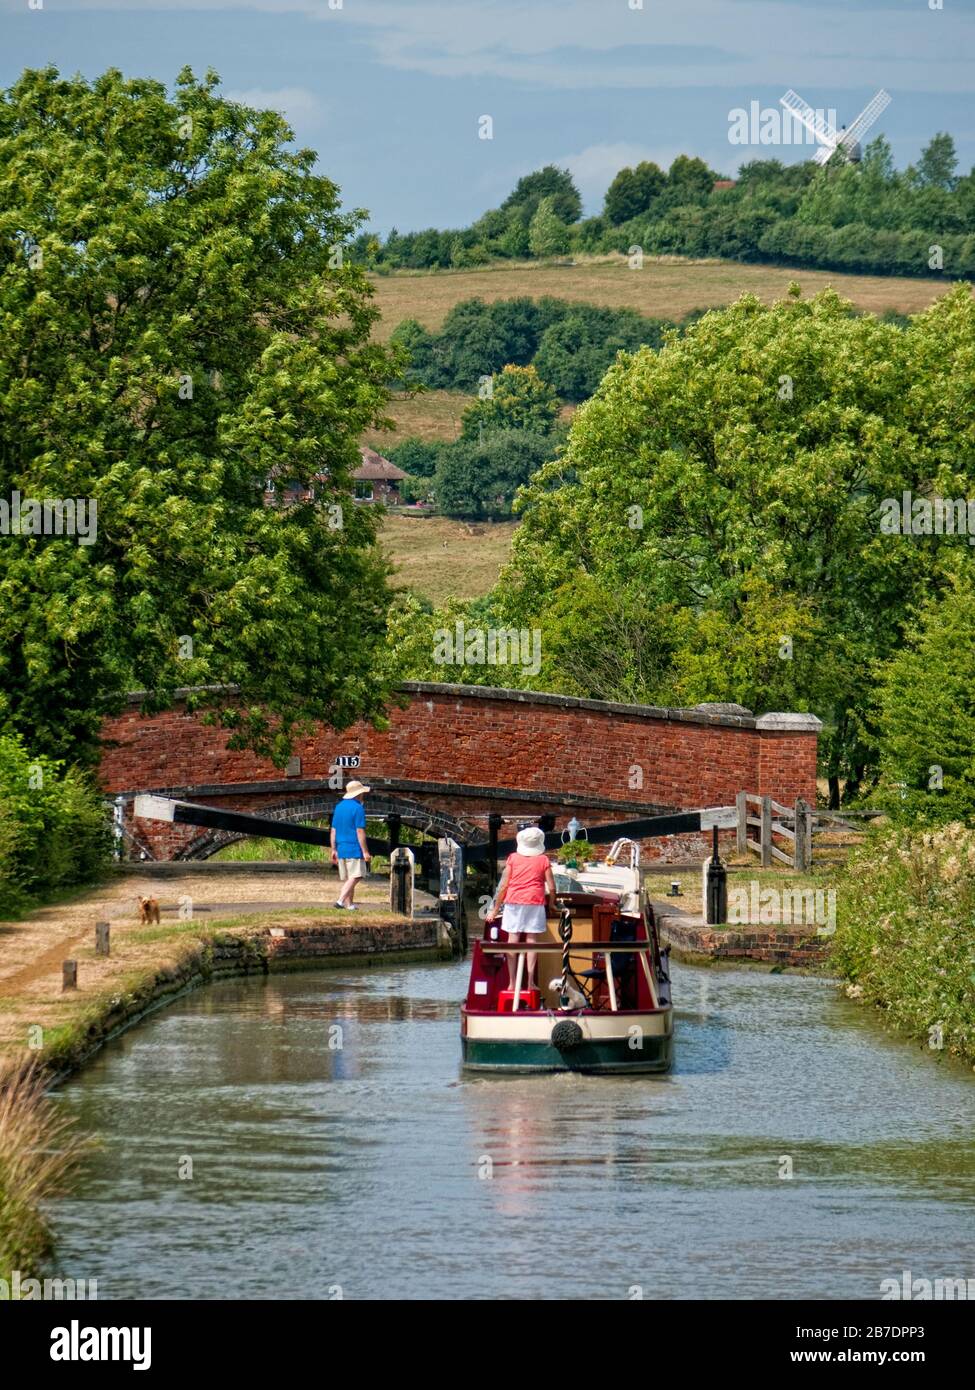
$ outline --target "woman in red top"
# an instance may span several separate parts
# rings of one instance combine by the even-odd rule
[[[539,827],[529,827],[517,833],[517,851],[508,858],[488,920],[495,920],[499,909],[503,904],[502,927],[510,944],[527,943],[530,937],[546,934],[546,902],[551,912],[556,912],[556,887],[550,862],[545,855],[544,833]],[[527,952],[527,988],[534,987],[537,952]],[[514,988],[517,967],[515,954],[508,954],[509,988]]]

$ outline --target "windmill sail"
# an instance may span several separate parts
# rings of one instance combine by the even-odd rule
[[[838,134],[826,119],[821,111],[817,111],[801,98],[794,90],[790,89],[780,100],[780,104],[809,131],[813,134],[822,147],[826,147],[831,155],[839,139]]]
[[[863,133],[875,122],[890,103],[892,99],[886,91],[882,89],[872,98],[870,103],[841,135],[838,143],[848,150],[859,141],[859,136]]]

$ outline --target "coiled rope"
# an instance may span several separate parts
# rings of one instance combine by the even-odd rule
[[[564,1008],[569,1003],[567,989],[568,985],[570,945],[572,936],[572,921],[571,914],[568,908],[563,908],[559,924],[559,935],[562,941],[562,970],[560,988],[560,1002]]]

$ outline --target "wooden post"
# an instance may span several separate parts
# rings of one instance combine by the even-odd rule
[[[772,860],[772,809],[770,796],[763,796],[761,804],[761,828],[760,832],[761,864],[763,868],[770,867]]]
[[[798,798],[796,804],[796,867],[808,871],[812,869],[813,851],[813,841],[812,836],[814,809],[802,798]]]
[[[794,825],[795,832],[794,853],[794,866],[797,871],[807,871],[809,867],[807,856],[807,843],[806,836],[807,814],[806,802],[800,797],[795,800]]]
[[[96,922],[95,927],[95,951],[96,955],[106,957],[110,955],[110,924],[107,922]]]
[[[739,856],[747,855],[747,791],[739,791],[736,796],[737,824],[737,836],[736,851]]]
[[[62,966],[62,992],[77,988],[77,961],[71,960],[64,960]]]

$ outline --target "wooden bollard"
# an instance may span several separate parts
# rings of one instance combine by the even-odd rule
[[[63,975],[62,992],[77,988],[77,961],[73,960],[65,960],[62,967]]]
[[[107,922],[96,922],[95,927],[95,951],[96,955],[106,957],[110,955],[110,924]]]

